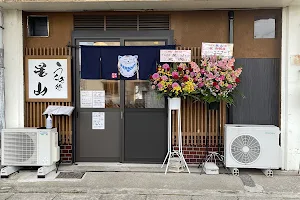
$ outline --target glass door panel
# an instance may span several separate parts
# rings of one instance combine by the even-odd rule
[[[105,108],[120,108],[120,81],[116,80],[100,80],[80,79],[80,91],[97,91],[104,90],[105,92]],[[94,46],[119,46],[121,45],[120,41],[91,41],[93,42],[88,41],[86,42],[79,42],[79,45]],[[81,68],[81,50],[79,47],[79,60],[80,70]]]
[[[148,81],[136,80],[127,80],[125,83],[125,108],[163,108],[165,107],[165,103],[164,98],[159,98],[155,91],[152,89],[150,84]]]

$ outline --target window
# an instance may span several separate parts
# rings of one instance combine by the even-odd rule
[[[80,91],[85,91],[85,90],[89,91],[93,90],[94,91],[99,91],[104,90],[105,92],[105,108],[119,108],[120,106],[120,81],[114,80],[94,80],[80,79]],[[120,42],[118,41],[94,41],[92,42],[79,42],[79,45],[94,46],[120,46]],[[81,70],[81,51],[79,47],[79,65]]]
[[[48,17],[46,16],[28,16],[27,20],[28,36],[33,37],[48,37],[49,35],[49,26]]]
[[[275,30],[276,32],[275,23],[275,19],[274,17],[271,17],[267,18],[256,18],[254,22],[254,37],[255,39],[262,38],[275,38]]]

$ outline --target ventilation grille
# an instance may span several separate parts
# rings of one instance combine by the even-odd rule
[[[137,17],[132,15],[123,16],[119,15],[121,16],[106,16],[106,30],[137,30],[137,24],[138,26]]]
[[[104,30],[104,16],[96,15],[97,16],[87,15],[75,15],[74,18],[74,30],[85,30],[87,29],[92,30],[90,29],[99,30]]]
[[[37,133],[35,132],[4,132],[3,131],[2,136],[4,140],[3,153],[2,164],[5,165],[17,166],[20,165],[36,165],[37,163],[37,149],[36,145],[37,143]]]
[[[110,15],[106,16],[96,15],[74,15],[74,30],[169,30],[169,15]]]
[[[139,30],[169,30],[169,16],[167,15],[154,15],[156,16],[150,15],[140,15],[139,18]]]
[[[252,136],[248,135],[241,135],[234,139],[231,145],[231,154],[236,161],[241,164],[245,165],[254,163],[259,157],[260,155],[261,149],[260,144],[257,139]]]

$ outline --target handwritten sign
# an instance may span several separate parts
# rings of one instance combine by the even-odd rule
[[[233,44],[227,43],[202,43],[202,52],[201,50],[202,57],[208,56],[212,56],[214,55],[218,56],[227,57],[229,58],[233,56]]]
[[[27,97],[30,99],[65,99],[65,100],[69,98],[68,83],[71,80],[68,80],[68,59],[27,59],[27,82],[28,86],[27,93]]]
[[[80,97],[81,108],[105,108],[105,91],[81,91],[80,93],[81,99]]]
[[[92,112],[92,129],[105,129],[105,113],[103,112]]]
[[[160,62],[191,62],[191,50],[160,50]]]
[[[93,91],[93,108],[105,108],[105,91]]]

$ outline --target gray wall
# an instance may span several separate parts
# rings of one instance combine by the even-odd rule
[[[279,117],[280,103],[280,59],[236,59],[235,68],[241,66],[243,70],[241,77],[241,83],[238,88],[245,96],[244,100],[241,96],[237,96],[235,102],[235,106],[232,106],[229,111],[229,122],[236,124],[257,124],[268,125],[270,124],[279,126],[280,115]]]

